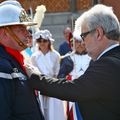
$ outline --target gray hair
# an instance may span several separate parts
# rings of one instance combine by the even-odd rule
[[[96,5],[89,10],[84,13],[76,20],[75,25],[75,29],[79,30],[80,31],[82,25],[85,24],[87,25],[88,29],[88,30],[92,30],[97,28],[98,27],[102,27],[102,28],[104,32],[104,33],[108,39],[117,40],[119,39],[120,35],[120,28],[118,19],[114,13],[112,7],[109,7],[101,4],[97,4],[99,5]]]

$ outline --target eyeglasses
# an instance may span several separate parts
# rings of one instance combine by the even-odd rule
[[[87,32],[81,33],[81,35],[80,35],[83,41],[84,41],[85,37],[87,37],[88,33],[89,35],[90,33],[95,31],[97,29],[92,29],[94,30],[91,30]]]

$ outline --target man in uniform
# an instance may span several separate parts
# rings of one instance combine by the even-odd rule
[[[20,3],[14,0],[10,1],[10,0],[9,1],[5,1],[1,3],[0,4],[0,119],[3,120],[44,120],[44,119],[35,96],[34,88],[29,84],[28,76],[25,69],[24,65],[24,61],[23,57],[20,52],[28,47],[27,46],[27,45],[31,39],[31,35],[27,29],[26,30],[26,26],[30,25],[34,25],[37,23],[30,22],[28,17],[26,13],[20,4]]]

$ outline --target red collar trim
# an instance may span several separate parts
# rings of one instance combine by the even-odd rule
[[[24,57],[23,56],[19,51],[12,49],[11,48],[6,46],[2,44],[7,52],[11,55],[17,60],[24,71],[26,72],[24,65]],[[1,43],[0,42],[0,44],[1,44]]]

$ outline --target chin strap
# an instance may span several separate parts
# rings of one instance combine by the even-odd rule
[[[21,41],[20,40],[16,35],[17,34],[13,34],[15,33],[11,31],[9,27],[5,27],[5,31],[9,33],[9,35],[13,37],[16,42],[17,42],[19,46],[25,49],[29,46],[26,45]]]

